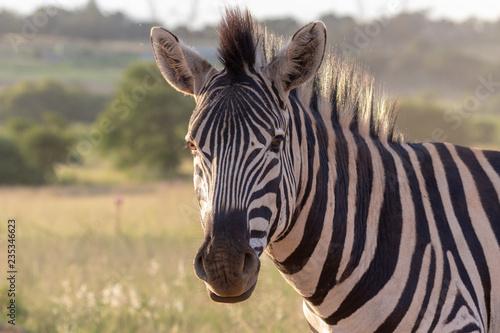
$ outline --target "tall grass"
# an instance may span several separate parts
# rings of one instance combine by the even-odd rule
[[[209,300],[202,282],[195,277],[192,267],[192,260],[197,248],[202,243],[202,230],[198,220],[198,213],[191,184],[172,182],[149,186],[111,187],[45,187],[36,189],[10,188],[0,189],[0,248],[6,249],[6,220],[13,217],[17,220],[18,280],[16,300],[19,306],[17,324],[31,332],[283,332],[297,332],[308,331],[301,309],[301,300],[281,277],[270,261],[264,258],[257,288],[253,296],[244,303],[232,305],[215,304]],[[0,282],[2,309],[6,303],[5,282]],[[6,256],[4,252],[1,259],[3,272]],[[2,315],[0,323],[6,324],[6,316]],[[121,205],[116,204],[117,197],[121,199]],[[117,232],[117,221],[121,226]]]

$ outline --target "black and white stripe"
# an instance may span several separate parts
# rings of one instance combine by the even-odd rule
[[[241,260],[234,262],[223,251],[235,246],[250,247],[258,257],[265,250],[285,278],[303,298],[304,314],[312,330],[320,332],[500,332],[500,202],[500,152],[475,150],[443,143],[405,143],[394,130],[395,107],[382,96],[375,96],[371,78],[356,67],[328,56],[320,70],[326,37],[323,25],[316,21],[300,29],[287,45],[278,47],[275,39],[263,38],[251,16],[238,10],[228,10],[219,28],[221,39],[220,55],[225,69],[218,72],[189,53],[183,65],[191,71],[192,77],[171,66],[179,81],[170,72],[164,75],[177,89],[195,95],[197,103],[186,138],[194,150],[194,180],[205,231],[205,241],[195,260],[196,273],[206,282],[214,300],[232,302],[248,299],[255,285],[258,269],[248,251]],[[166,33],[160,31],[152,37],[157,61],[166,68],[158,52],[167,52],[166,56],[181,63],[180,53],[160,48],[167,39],[171,49],[177,45]],[[241,279],[251,275],[252,286]],[[239,282],[243,287],[231,288]],[[185,84],[194,80],[194,87]]]
[[[289,197],[288,187],[280,187],[284,175],[291,171],[283,168],[279,152],[265,149],[274,136],[285,134],[287,119],[287,115],[280,111],[272,93],[272,88],[267,86],[262,76],[257,73],[251,73],[240,79],[237,84],[229,83],[224,71],[214,77],[204,89],[205,94],[198,102],[198,106],[190,121],[190,131],[185,139],[196,144],[198,148],[194,153],[195,185],[202,215],[202,221],[209,219],[218,214],[225,214],[229,211],[241,212],[241,219],[248,224],[250,245],[260,255],[267,245],[268,239],[273,233],[272,227],[276,225],[281,215],[281,202],[283,197]],[[277,222],[270,225],[269,221]],[[270,109],[276,111],[271,114]]]

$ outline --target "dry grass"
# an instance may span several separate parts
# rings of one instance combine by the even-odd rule
[[[280,276],[269,260],[264,259],[257,289],[251,299],[243,303],[229,306],[212,303],[207,297],[204,286],[194,275],[191,264],[197,247],[201,244],[202,234],[191,183],[172,182],[152,185],[118,186],[84,186],[0,189],[0,220],[5,221],[0,228],[0,247],[6,249],[6,220],[13,217],[17,219],[18,273],[18,324],[31,332],[245,332],[301,332],[309,330],[301,312],[301,300]],[[119,214],[121,232],[116,231],[118,209],[115,201],[119,197],[122,201]],[[5,285],[0,284],[3,289],[0,298],[3,305],[6,301]],[[5,316],[1,316],[0,324],[6,322]]]

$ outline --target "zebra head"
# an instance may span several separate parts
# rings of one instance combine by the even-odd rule
[[[298,144],[297,139],[290,136],[291,115],[289,93],[292,89],[305,83],[315,74],[321,64],[325,48],[326,30],[323,22],[313,22],[297,31],[288,45],[280,49],[268,60],[261,50],[258,28],[248,13],[243,14],[237,10],[228,10],[219,27],[220,42],[219,57],[224,67],[220,72],[193,50],[185,45],[172,33],[160,27],[152,28],[151,38],[156,61],[165,79],[177,90],[195,97],[196,107],[191,117],[186,138],[194,159],[194,184],[199,204],[205,239],[194,260],[195,271],[198,277],[205,282],[211,299],[215,301],[230,303],[242,301],[250,297],[256,285],[260,264],[259,256],[284,228],[291,218],[295,201],[297,170],[293,168],[294,152]]]

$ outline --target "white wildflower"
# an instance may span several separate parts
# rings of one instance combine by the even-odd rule
[[[125,303],[125,296],[123,290],[123,285],[119,283],[115,283],[115,284],[110,285],[103,290],[102,293],[102,300],[103,304],[109,305],[112,307],[117,307],[124,303]]]

